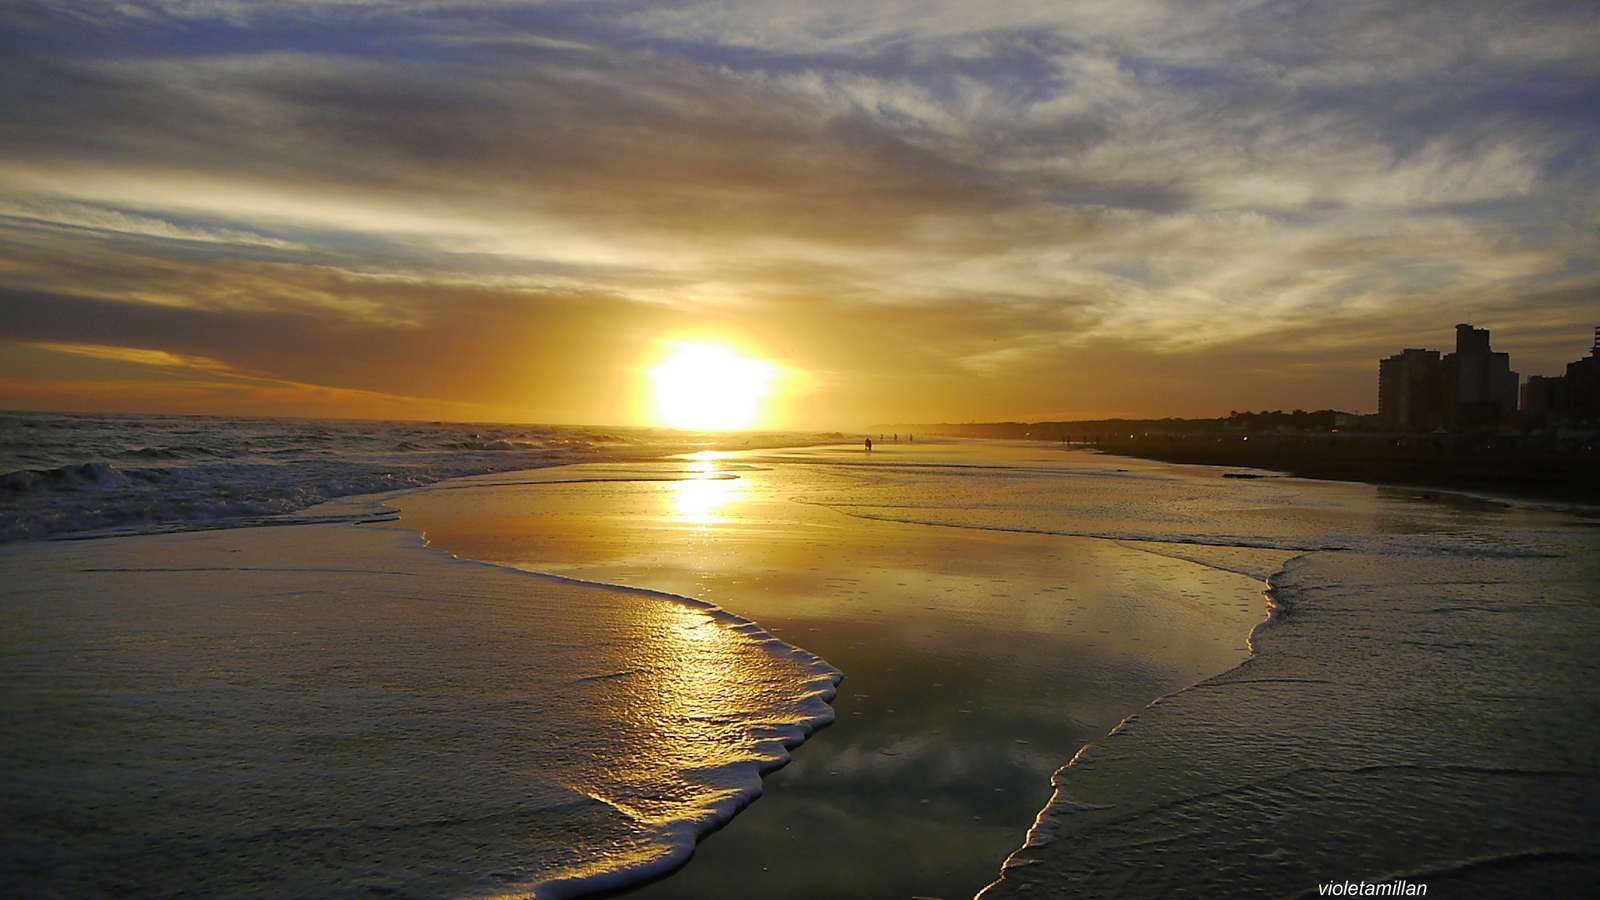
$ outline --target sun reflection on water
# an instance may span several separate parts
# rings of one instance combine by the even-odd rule
[[[713,525],[728,521],[723,510],[743,497],[746,489],[740,479],[718,470],[717,461],[729,454],[715,451],[702,451],[686,457],[690,460],[686,478],[672,482],[672,501],[677,520],[697,526]]]
[[[615,682],[622,710],[617,726],[646,736],[652,752],[632,761],[621,783],[586,785],[589,794],[643,822],[663,822],[683,817],[685,803],[706,810],[742,807],[757,784],[754,766],[769,767],[782,753],[782,735],[792,733],[787,723],[803,718],[799,701],[786,710],[791,718],[773,718],[770,706],[773,697],[793,695],[796,679],[809,682],[821,674],[804,659],[771,651],[760,639],[723,614],[688,605],[643,603],[629,609],[630,656],[648,677]]]

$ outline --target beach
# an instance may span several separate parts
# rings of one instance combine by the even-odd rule
[[[1322,885],[1355,883],[1391,888],[1390,896],[1452,896],[1493,897],[1587,896],[1600,879],[1600,763],[1594,655],[1600,636],[1593,537],[1566,544],[1548,533],[1538,547],[1484,545],[1449,556],[1412,544],[1390,552],[1319,554],[1294,559],[1274,579],[1274,596],[1283,606],[1276,622],[1258,632],[1257,655],[1236,669],[1157,703],[1090,748],[1057,777],[1058,791],[1029,846],[1009,860],[1004,879],[982,897],[1317,896]]]
[[[561,896],[630,888],[637,897],[906,897],[1298,895],[1331,880],[1431,879],[1509,897],[1593,882],[1598,796],[1593,683],[1600,535],[1561,512],[1291,478],[1227,479],[1224,471],[995,441],[692,453],[472,475],[400,492],[342,498],[297,513],[301,524],[4,545],[7,849],[0,878],[22,896],[112,896]]]
[[[1022,493],[1045,489],[1068,472],[1103,470],[1083,453],[1067,464],[1049,448],[936,445],[879,449],[821,448],[778,454],[713,454],[641,467],[577,466],[531,473],[520,485],[496,476],[462,480],[397,499],[401,526],[420,529],[432,545],[472,558],[603,583],[639,586],[708,599],[819,655],[845,672],[835,723],[812,738],[787,768],[771,775],[762,800],[702,846],[687,869],[639,893],[646,897],[743,896],[797,897],[971,896],[997,876],[997,862],[1018,846],[1049,794],[1049,777],[1075,750],[1154,698],[1231,667],[1247,655],[1246,634],[1267,612],[1259,578],[1100,539],[884,521],[873,508],[831,506],[885,500],[881,493],[958,489],[1004,513]],[[1264,549],[1217,550],[1268,569],[1286,554]]]
[[[1600,4],[1569,2],[955,2],[951,0],[0,0],[0,495],[0,900],[1164,900],[1347,896],[1600,897]]]
[[[786,749],[831,717],[832,668],[702,604],[554,581],[451,559],[403,532],[341,525],[307,525],[0,547],[7,576],[4,729],[6,842],[0,878],[9,896],[60,897],[204,895],[216,897],[475,896],[563,896],[563,881],[591,891],[661,870],[686,856],[697,835],[728,816],[759,790],[758,772],[781,763]]]

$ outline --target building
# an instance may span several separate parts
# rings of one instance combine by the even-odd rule
[[[1566,379],[1562,376],[1532,376],[1521,386],[1520,409],[1525,420],[1533,424],[1546,424],[1559,419],[1566,405],[1565,394]]]
[[[1456,351],[1442,356],[1438,350],[1408,349],[1379,362],[1379,421],[1384,428],[1397,431],[1420,432],[1443,428],[1453,431],[1493,430],[1518,410],[1519,375],[1510,369],[1509,353],[1492,351],[1489,331],[1462,324],[1456,327]]]
[[[1378,417],[1382,427],[1390,430],[1416,432],[1433,430],[1442,426],[1443,375],[1439,350],[1407,349],[1380,362]]]
[[[1595,331],[1595,341],[1588,357],[1568,364],[1565,376],[1532,376],[1522,390],[1522,412],[1530,422],[1538,424],[1600,424],[1600,326]]]
[[[1566,370],[1562,411],[1568,420],[1600,424],[1600,327],[1596,327],[1594,341],[1588,357],[1568,364]]]
[[[1456,351],[1441,358],[1444,388],[1444,426],[1452,431],[1492,430],[1517,411],[1519,375],[1510,369],[1508,353],[1491,351],[1489,331],[1460,323],[1456,328]]]

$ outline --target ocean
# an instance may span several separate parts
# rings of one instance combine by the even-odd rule
[[[812,433],[687,437],[667,430],[643,428],[587,428],[493,424],[274,419],[72,413],[0,412],[0,542],[71,534],[146,533],[162,528],[236,527],[263,522],[337,497],[369,494],[424,485],[457,476],[526,469],[591,460],[649,458],[710,447],[812,443],[826,438]]]
[[[0,427],[9,474],[0,477],[0,601],[5,609],[1,884],[17,896],[556,897],[630,888],[637,897],[1308,896],[1327,883],[1407,881],[1501,897],[1581,890],[1600,872],[1600,688],[1600,535],[1589,518],[1504,501],[1162,464],[1033,444],[954,442],[823,443],[827,436],[735,436],[710,447],[664,431],[13,414]]]

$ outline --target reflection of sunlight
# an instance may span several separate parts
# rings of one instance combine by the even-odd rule
[[[717,775],[719,768],[733,762],[746,762],[778,753],[777,741],[760,733],[772,734],[784,711],[771,707],[775,696],[792,696],[796,682],[810,674],[790,656],[777,654],[705,609],[684,604],[648,602],[629,606],[630,619],[622,632],[636,641],[629,649],[633,661],[654,677],[623,681],[628,694],[618,728],[647,731],[643,737],[652,752],[640,755],[622,779],[589,788],[594,796],[644,822],[665,822],[683,816],[686,799],[706,809],[743,806],[736,798],[749,788]]]
[[[711,451],[703,451],[688,456],[690,463],[686,479],[672,482],[673,492],[672,498],[678,519],[691,524],[703,526],[720,523],[726,520],[722,513],[723,508],[739,499],[745,490],[740,480],[717,472],[716,461],[728,454]]]

